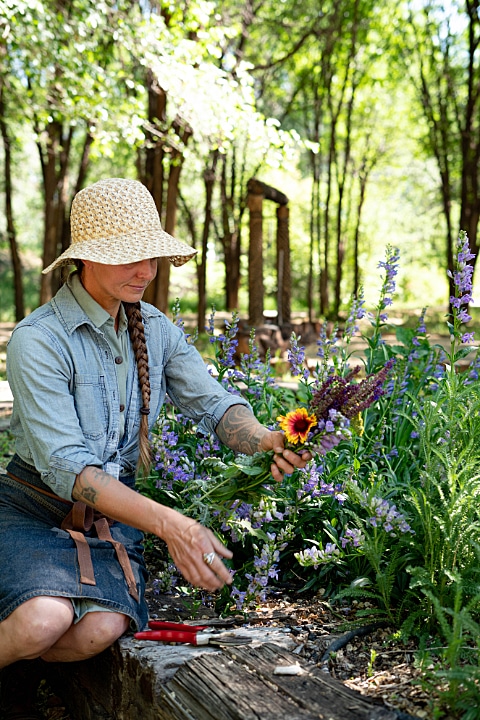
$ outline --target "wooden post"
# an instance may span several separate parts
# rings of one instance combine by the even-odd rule
[[[249,322],[251,326],[257,326],[264,323],[263,310],[264,293],[263,274],[263,263],[262,244],[263,240],[262,223],[262,208],[263,198],[272,201],[278,205],[277,212],[277,256],[276,260],[277,268],[277,325],[291,324],[291,287],[290,264],[289,229],[289,217],[288,198],[285,194],[270,186],[252,177],[247,183],[248,195],[248,205],[250,212],[249,283]]]
[[[280,327],[291,322],[291,273],[290,256],[289,233],[289,209],[287,205],[280,205],[276,210],[277,218],[277,300],[278,316],[277,323]]]
[[[262,215],[263,195],[249,192],[247,201],[250,217],[249,222],[250,236],[248,261],[248,284],[249,296],[248,303],[249,323],[253,328],[262,325],[264,321],[263,314],[264,291],[263,272],[263,220]]]

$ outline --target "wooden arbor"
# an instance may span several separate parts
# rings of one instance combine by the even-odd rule
[[[264,283],[263,260],[263,200],[267,199],[277,203],[276,265],[277,279],[277,323],[280,327],[291,322],[291,290],[288,198],[281,192],[253,178],[247,182],[249,215],[250,219],[249,225],[250,235],[248,263],[249,319],[250,326],[257,327],[264,324]]]

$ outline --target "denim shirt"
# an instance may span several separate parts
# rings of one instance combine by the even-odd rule
[[[104,467],[106,462],[117,462],[122,468],[122,474],[130,474],[135,471],[138,455],[138,435],[142,402],[135,359],[131,345],[127,381],[127,401],[124,436],[119,439],[119,392],[113,354],[103,332],[92,323],[75,299],[68,285],[64,285],[50,302],[40,307],[17,325],[12,334],[7,349],[7,376],[14,398],[11,428],[16,443],[15,450],[24,461],[36,467],[45,483],[59,496],[70,501],[76,477],[86,466]],[[147,345],[151,393],[149,422],[150,428],[155,423],[167,394],[179,411],[195,421],[202,432],[213,433],[223,415],[231,406],[240,404],[250,407],[245,400],[229,393],[209,373],[198,351],[186,342],[183,331],[152,305],[141,302]]]

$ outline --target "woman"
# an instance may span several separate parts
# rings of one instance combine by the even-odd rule
[[[186,343],[182,332],[154,307],[140,302],[145,290],[156,274],[158,257],[167,257],[177,267],[193,257],[196,251],[163,232],[153,198],[140,182],[115,178],[96,183],[77,194],[71,208],[71,246],[43,272],[73,263],[77,267],[50,303],[39,308],[16,326],[7,349],[7,374],[14,397],[11,430],[15,438],[15,455],[1,479],[0,516],[2,578],[0,582],[0,667],[9,667],[2,677],[3,719],[35,717],[24,679],[34,677],[32,659],[66,662],[89,658],[107,648],[129,628],[141,629],[148,619],[144,593],[146,572],[142,551],[142,532],[153,533],[164,540],[179,571],[192,584],[214,592],[232,581],[223,559],[232,555],[207,527],[134,491],[135,468],[148,472],[150,461],[148,433],[163,405],[166,393],[179,409],[234,450],[246,453],[275,450],[272,475],[276,481],[308,460],[284,449],[283,433],[270,431],[257,422],[246,401],[225,391],[210,375],[196,350]],[[21,682],[21,700],[14,689]]]

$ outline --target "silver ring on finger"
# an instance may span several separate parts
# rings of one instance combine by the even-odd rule
[[[216,556],[216,552],[211,552],[209,553],[204,553],[203,555],[203,559],[206,564],[210,566],[214,561]]]

